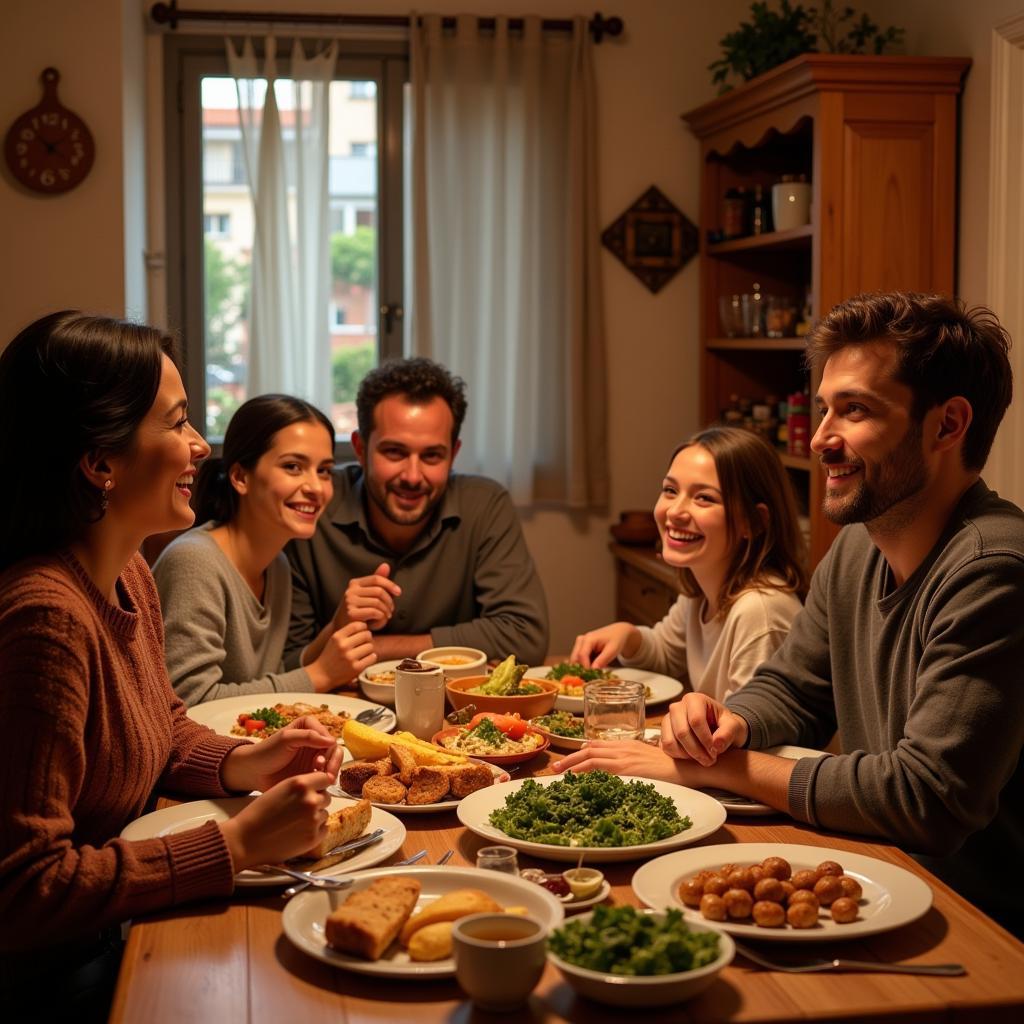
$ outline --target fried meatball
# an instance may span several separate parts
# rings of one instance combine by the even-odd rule
[[[790,896],[788,902],[790,906],[803,902],[809,903],[817,910],[820,905],[818,898],[811,890],[796,890]]]
[[[448,772],[451,792],[454,797],[459,798],[467,796],[471,793],[494,784],[494,776],[489,767],[484,764],[469,763],[469,764],[454,766],[453,770]]]
[[[754,876],[749,868],[736,868],[726,876],[730,887],[745,890],[749,892],[753,890],[755,882]]]
[[[780,903],[784,902],[786,896],[786,892],[781,881],[773,877],[763,878],[756,883],[753,892],[755,900],[767,900]]]
[[[813,890],[819,901],[822,905],[827,906],[831,905],[834,901],[842,896],[842,888],[838,877],[833,875],[825,875],[819,879],[815,885]]]
[[[701,898],[700,905],[700,912],[702,916],[709,920],[718,921],[725,921],[727,916],[727,911],[725,903],[721,896],[710,894],[706,894]]]
[[[858,917],[858,909],[857,904],[854,900],[844,896],[836,899],[832,902],[830,909],[833,920],[840,924],[851,923]]]
[[[703,883],[696,878],[692,878],[683,881],[679,886],[678,893],[680,900],[687,906],[695,908],[699,907],[704,891]]]
[[[792,874],[792,870],[788,861],[780,857],[768,857],[762,862],[761,866],[765,877],[770,877],[782,880],[789,880]]]
[[[856,901],[860,900],[863,895],[862,887],[857,880],[847,875],[842,875],[839,880],[842,891],[842,895]]]
[[[753,904],[753,900],[750,893],[746,890],[733,888],[726,891],[722,898],[725,904],[728,917],[734,919],[742,919],[750,917]]]
[[[435,803],[441,800],[449,793],[449,779],[446,774],[426,766],[412,768],[406,802],[410,805],[421,805]]]
[[[711,877],[715,876],[718,872],[708,869],[704,869],[696,874],[693,879],[702,885],[708,881]]]
[[[763,867],[760,865],[753,865],[748,868],[754,880],[755,884],[764,877]]]
[[[378,775],[367,780],[363,787],[363,797],[376,803],[393,804],[399,804],[406,798],[407,788],[395,777]]]
[[[818,879],[818,875],[815,871],[807,870],[801,870],[796,872],[791,876],[790,880],[797,890],[805,889],[812,890]]]
[[[720,875],[714,875],[704,882],[704,892],[720,896],[724,894],[730,887],[728,880],[724,877]]]
[[[799,901],[789,906],[786,912],[786,919],[793,928],[802,929],[814,927],[818,922],[818,910],[817,905],[806,901]]]
[[[753,904],[752,912],[755,924],[762,927],[778,927],[784,925],[786,918],[785,912],[781,904],[770,901],[758,901]]]
[[[783,902],[790,903],[791,898],[797,890],[795,888],[791,882],[787,880],[783,880],[779,882],[782,887],[784,895],[783,898]]]
[[[376,766],[373,762],[360,761],[345,765],[339,770],[338,783],[345,792],[357,796],[361,796],[364,783],[370,778],[378,774]]]
[[[815,870],[819,877],[828,876],[834,876],[838,877],[843,875],[843,868],[836,862],[832,860],[827,860],[820,863]]]

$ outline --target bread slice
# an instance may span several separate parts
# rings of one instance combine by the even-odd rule
[[[358,837],[365,831],[372,815],[372,807],[369,800],[363,799],[356,803],[343,807],[329,816],[327,822],[327,831],[324,839],[313,849],[303,856],[303,860],[312,860],[314,864],[302,866],[307,870],[315,871],[335,864],[347,858],[350,854],[344,853],[327,856],[328,852],[335,847]]]
[[[325,923],[325,935],[328,945],[339,951],[353,954],[372,961],[378,960],[393,942],[417,903],[421,889],[419,881],[406,877],[386,877],[374,880],[367,888],[351,894],[342,905],[328,916]]]

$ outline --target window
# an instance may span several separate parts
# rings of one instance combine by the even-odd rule
[[[212,442],[218,442],[234,410],[249,396],[247,385],[252,252],[254,224],[234,82],[228,75],[222,40],[209,37],[169,37],[165,39],[165,68],[171,82],[166,94],[174,104],[167,117],[168,180],[181,183],[168,191],[168,289],[172,319],[184,339],[185,375],[195,422]],[[330,364],[322,369],[332,380],[331,418],[342,440],[355,428],[354,392],[363,375],[382,359],[402,354],[402,322],[380,322],[380,305],[403,306],[403,87],[408,77],[404,43],[349,43],[345,58],[338,60],[330,93],[328,255],[333,269],[329,302],[322,321],[329,338]],[[278,96],[287,163],[295,161],[294,139],[279,89]],[[383,157],[378,158],[378,139],[390,140]],[[279,59],[278,76],[287,76],[287,60]],[[287,56],[290,46],[278,44]]]

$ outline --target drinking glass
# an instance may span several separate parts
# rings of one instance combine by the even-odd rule
[[[516,849],[506,846],[489,846],[479,849],[476,856],[476,867],[482,869],[493,870],[518,876],[519,872]]]
[[[618,680],[589,683],[584,690],[584,734],[587,739],[606,739],[611,740],[642,739],[645,727],[645,686],[639,682]]]

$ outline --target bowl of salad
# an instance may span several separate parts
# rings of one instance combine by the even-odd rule
[[[571,751],[581,749],[585,742],[584,719],[567,711],[554,710],[547,714],[535,717],[528,724],[547,735],[552,746],[558,749]]]
[[[552,932],[548,941],[548,957],[576,992],[596,1001],[617,1006],[663,1006],[689,999],[710,986],[735,955],[735,946],[730,936],[712,927],[686,921],[678,908],[661,911],[640,910],[631,906],[598,906],[594,911],[580,915]]]
[[[498,766],[513,764],[527,760],[546,750],[550,744],[548,738],[538,730],[531,727],[517,715],[508,715],[491,712],[479,712],[467,725],[443,729],[432,737],[432,743],[451,753],[462,753]]]
[[[497,666],[489,676],[480,675],[446,681],[446,690],[449,701],[456,710],[472,704],[481,712],[495,712],[503,714],[517,714],[525,720],[548,713],[553,708],[557,695],[557,683],[547,680],[523,679],[528,666],[517,664],[514,655],[507,658]]]

